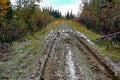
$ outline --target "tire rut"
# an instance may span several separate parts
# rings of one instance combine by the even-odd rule
[[[51,30],[47,37],[45,37],[46,43],[46,44],[42,52],[43,56],[40,60],[40,64],[41,63],[38,70],[39,70],[39,72],[38,76],[40,76],[39,80],[120,80],[120,68],[116,67],[116,65],[110,61],[107,57],[103,56],[86,37],[81,33],[77,31],[70,28],[70,26],[65,23],[61,23],[61,25],[59,29],[55,31]]]
[[[81,51],[82,49],[83,51],[88,57],[91,61],[92,64],[95,71],[97,71],[98,77],[99,75],[99,80],[119,80],[119,75],[120,77],[119,71],[116,70],[115,72],[116,67],[112,65],[110,65],[114,63],[111,63],[105,60],[107,58],[103,58],[105,57],[101,54],[103,53],[101,53],[97,50],[96,50],[94,46],[90,46],[90,44],[88,44],[88,42],[84,39],[82,37],[78,36],[75,35],[74,37],[78,40],[79,44],[78,45]],[[112,66],[112,68],[110,67]],[[98,54],[100,55],[97,55]]]

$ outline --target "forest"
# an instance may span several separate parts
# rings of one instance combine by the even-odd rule
[[[10,1],[11,0],[1,0],[0,3],[0,43],[7,42],[9,42],[7,43],[14,41],[12,40],[20,39],[20,38],[28,33],[30,33],[30,34],[35,32],[43,28],[44,26],[45,28],[47,24],[53,21],[58,18],[62,18],[61,12],[58,11],[60,10],[55,10],[51,8],[53,7],[49,7],[41,9],[39,8],[41,0],[28,0],[24,1],[20,0],[16,0],[17,5],[12,5]],[[73,14],[69,12],[68,12],[65,17],[69,19],[72,19],[74,16],[74,14]],[[38,4],[34,3],[37,2]],[[31,13],[32,12],[34,13]]]
[[[83,7],[80,6],[81,9],[82,7],[82,13],[80,14],[79,18],[79,22],[80,22],[86,25],[87,27],[88,28],[93,30],[104,35],[112,33],[119,32],[120,30],[120,1],[118,0],[93,0],[87,1],[89,0],[83,0],[84,7],[83,5]]]

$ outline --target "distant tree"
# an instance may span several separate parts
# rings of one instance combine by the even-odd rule
[[[72,19],[76,16],[72,13],[72,11],[71,9],[70,15],[70,19]]]
[[[70,19],[70,15],[69,10],[65,16],[67,19]]]
[[[73,11],[69,12],[69,10],[65,16],[67,19],[72,19],[76,16],[71,12]]]
[[[61,18],[62,16],[60,11],[59,10],[55,10],[51,8],[53,7],[49,7],[47,8],[43,8],[43,12],[48,12],[48,13],[56,18]]]

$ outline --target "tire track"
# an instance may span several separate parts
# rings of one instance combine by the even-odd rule
[[[120,69],[116,67],[114,63],[111,62],[108,58],[103,55],[101,55],[103,54],[99,52],[89,41],[90,40],[85,40],[87,39],[83,38],[83,36],[74,35],[74,36],[78,42],[79,44],[78,45],[81,51],[82,50],[88,57],[89,55],[89,59],[91,60],[93,67],[97,69],[98,72],[97,73],[99,77],[100,80],[119,80],[120,78],[119,79],[120,75]]]
[[[40,60],[40,65],[38,71],[40,71],[39,73],[40,79],[38,80],[120,80],[120,68],[116,67],[117,66],[106,57],[99,52],[90,41],[90,40],[86,38],[83,34],[77,31],[70,28],[70,26],[65,23],[61,23],[61,24],[60,28],[56,31],[51,30],[47,37],[45,37],[46,43],[46,44],[42,52],[43,56]],[[75,51],[78,49],[80,51]]]

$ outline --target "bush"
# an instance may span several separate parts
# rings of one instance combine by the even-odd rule
[[[45,27],[46,27],[47,24],[54,20],[53,15],[52,17],[49,13],[45,12],[41,12],[41,10],[34,4],[32,3],[24,7],[19,7],[13,11],[12,18],[1,18],[0,21],[0,42],[12,42],[12,41],[20,38],[25,35],[25,34],[29,32],[29,33],[33,33]]]

